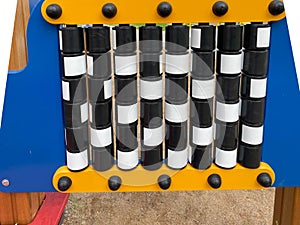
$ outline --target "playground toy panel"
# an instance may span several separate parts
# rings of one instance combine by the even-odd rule
[[[300,182],[296,179],[298,167],[296,145],[299,108],[298,104],[299,91],[282,1],[255,1],[248,5],[235,0],[224,2],[207,1],[199,6],[197,1],[146,1],[139,3],[132,1],[96,2],[92,0],[88,2],[60,0],[42,1],[31,1],[31,14],[27,34],[29,63],[23,71],[9,71],[0,137],[0,147],[2,155],[0,166],[1,191],[9,192],[40,191],[84,192],[93,191],[143,191],[225,189],[254,189],[273,186],[297,186]],[[143,24],[138,26],[129,24]]]

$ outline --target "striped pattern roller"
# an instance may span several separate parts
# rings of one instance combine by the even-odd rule
[[[135,168],[138,164],[138,142],[137,137],[138,115],[137,90],[137,63],[136,28],[132,26],[124,24],[125,25],[120,25],[113,28],[114,59],[115,87],[116,111],[116,120],[117,152],[117,166],[123,170],[130,170]]]
[[[206,169],[211,165],[212,157],[213,131],[213,103],[215,92],[215,48],[216,28],[214,25],[204,24],[199,24],[192,27],[191,34],[191,66],[190,99],[190,131],[189,162],[194,168],[201,169]]]
[[[215,164],[221,167],[229,169],[235,167],[237,162],[238,125],[239,119],[239,95],[240,79],[242,59],[242,39],[243,27],[234,23],[226,23],[218,27],[218,39],[217,64],[216,68],[217,72],[216,91],[216,96],[215,129]]]
[[[84,49],[84,32],[83,28],[75,26],[62,26],[59,32],[60,34],[60,42],[63,72],[62,79],[63,107],[64,111],[65,129],[65,134],[67,153],[67,166],[72,171],[80,171],[84,169],[89,165],[88,148],[88,108],[86,84],[86,61]]]
[[[102,25],[94,25],[86,29],[86,45],[87,51],[88,73],[89,101],[90,138],[90,142],[92,151],[92,165],[95,170],[100,171],[104,171],[109,169],[113,166],[114,162],[113,126],[112,125],[112,85],[111,72],[110,32],[110,28]]]
[[[240,134],[238,154],[238,161],[244,166],[248,168],[258,168],[260,165],[262,149],[265,102],[267,82],[268,57],[269,53],[270,29],[271,31],[270,24],[257,23],[254,23],[245,25],[244,44],[244,58],[242,79],[241,86],[241,109]]]
[[[165,128],[166,132],[165,143],[165,153],[167,166],[174,169],[183,169],[187,164],[188,153],[187,138],[188,105],[188,84],[189,62],[189,54],[188,50],[189,46],[189,30],[188,26],[180,24],[173,24],[166,27],[166,43],[165,47],[166,51],[165,86]]]
[[[146,24],[146,26],[141,27],[139,30],[140,64],[140,113],[141,125],[140,129],[141,137],[141,160],[143,167],[149,170],[154,170],[161,167],[162,163],[163,131],[163,123],[162,119],[163,115],[162,106],[163,89],[162,72],[162,28],[151,24]]]

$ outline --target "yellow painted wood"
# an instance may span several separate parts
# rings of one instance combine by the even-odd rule
[[[68,176],[72,181],[72,185],[67,192],[111,192],[108,186],[108,179],[114,175],[119,176],[122,180],[122,185],[118,191],[119,192],[131,192],[154,191],[162,191],[158,185],[157,182],[159,176],[165,174],[169,175],[172,180],[171,185],[168,191],[195,190],[212,190],[212,189],[207,182],[207,178],[212,174],[217,174],[221,176],[222,181],[222,185],[219,190],[257,189],[263,189],[256,180],[258,175],[263,172],[267,173],[271,176],[273,183],[275,180],[275,174],[271,167],[265,163],[261,163],[261,166],[257,169],[247,169],[238,164],[234,169],[222,169],[213,164],[208,170],[199,170],[195,169],[189,165],[185,168],[181,170],[173,170],[164,165],[159,170],[151,171],[146,170],[140,165],[135,169],[131,171],[121,171],[115,166],[108,171],[102,172],[98,172],[89,167],[85,170],[80,172],[70,172],[65,165],[57,170],[53,178],[53,186],[59,191],[57,187],[58,181],[62,176]]]
[[[268,6],[271,0],[253,0],[249,1],[235,0],[226,0],[229,7],[227,14],[221,17],[215,16],[212,11],[212,7],[217,0],[207,0],[203,1],[195,0],[167,0],[172,6],[172,13],[169,17],[163,18],[158,15],[157,11],[157,7],[162,0],[144,0],[140,1],[136,0],[114,0],[110,1],[96,0],[45,0],[42,6],[42,12],[43,16],[49,23],[58,24],[111,24],[156,23],[182,23],[205,22],[261,22],[276,21],[285,17],[285,12],[277,16],[271,15],[268,10]],[[61,6],[63,12],[61,17],[55,21],[46,15],[46,7],[52,4],[57,4]],[[117,14],[114,18],[110,19],[105,18],[102,14],[102,6],[107,3],[112,3],[116,5],[117,9]]]

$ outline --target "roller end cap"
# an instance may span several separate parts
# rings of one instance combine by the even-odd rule
[[[268,9],[271,14],[275,16],[278,15],[279,15],[285,11],[284,4],[282,1],[278,0],[273,0],[269,5]]]
[[[217,189],[221,187],[222,182],[221,177],[217,174],[211,174],[208,178],[208,180],[207,180],[209,184],[212,188]]]
[[[111,18],[115,17],[115,16],[117,13],[117,8],[114,4],[110,3],[105,4],[102,8],[102,14],[107,18]]]
[[[60,178],[58,182],[58,189],[63,192],[68,190],[71,186],[72,185],[72,181],[69,177],[65,176],[64,176]]]
[[[108,185],[110,189],[110,190],[115,191],[117,191],[120,187],[122,183],[122,181],[120,177],[118,176],[113,176],[111,177],[110,177],[108,181]]]
[[[168,17],[172,12],[172,7],[170,3],[166,2],[162,2],[158,5],[157,9],[157,13],[162,17]]]
[[[219,2],[215,2],[212,8],[212,10],[215,15],[220,17],[221,16],[225,15],[228,11],[228,5],[227,3],[222,1],[217,1]]]
[[[257,182],[262,186],[268,188],[266,187],[271,187],[272,185],[272,180],[271,176],[267,173],[261,173],[257,178]]]
[[[165,190],[169,189],[169,188],[171,185],[171,178],[167,175],[161,175],[158,179],[158,183],[161,189]]]
[[[53,19],[57,19],[61,17],[62,13],[62,8],[57,4],[53,4],[49,5],[46,9],[46,13],[49,18]]]

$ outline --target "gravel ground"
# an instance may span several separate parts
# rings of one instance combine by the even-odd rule
[[[275,189],[267,189],[269,190],[246,191],[206,191],[184,192],[176,192],[134,193],[92,193],[72,194],[65,211],[65,219],[62,225],[133,225],[137,224],[154,225],[190,225],[194,224],[209,225],[271,225],[272,221]]]

